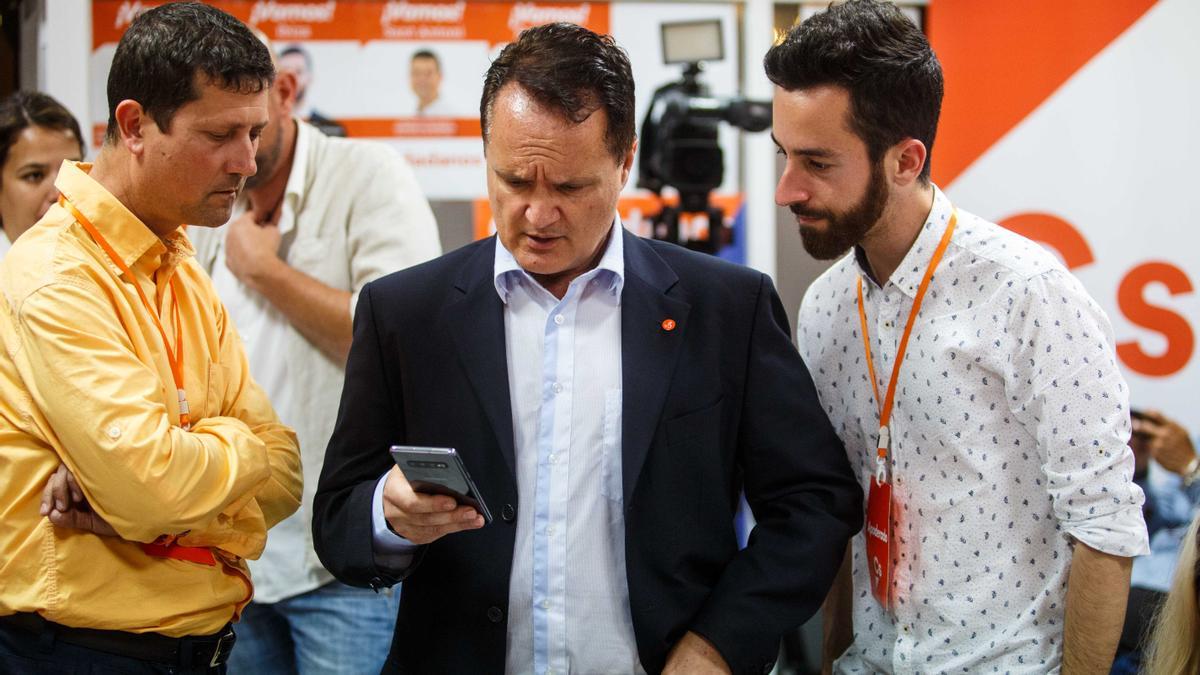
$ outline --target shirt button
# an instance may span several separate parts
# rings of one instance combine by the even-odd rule
[[[562,384],[555,382],[552,388],[555,394],[560,393],[563,391],[563,385],[560,385]]]
[[[544,609],[548,609],[550,605],[550,604],[549,600],[542,600],[540,604],[541,608]]]
[[[560,314],[554,316],[554,323],[557,325],[562,325],[565,321],[564,317]]]
[[[548,536],[552,536],[556,533],[556,528],[552,525],[546,527],[546,535]]]
[[[548,462],[553,465],[557,463],[557,455],[553,453],[551,453],[548,457]]]
[[[122,432],[120,428],[115,425],[111,425],[106,431],[109,438],[116,440],[121,436]]]

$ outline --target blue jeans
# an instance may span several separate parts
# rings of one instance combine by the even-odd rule
[[[398,608],[400,588],[382,589],[377,593],[369,589],[354,588],[335,581],[303,594],[270,604],[252,602],[244,611],[240,622],[234,625],[237,640],[228,664],[230,675],[250,674],[375,675],[379,673],[390,650]]]

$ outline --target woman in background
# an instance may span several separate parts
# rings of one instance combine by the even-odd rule
[[[1196,516],[1180,546],[1180,552],[1172,586],[1166,601],[1157,617],[1146,659],[1147,667],[1146,672],[1152,675],[1172,675],[1200,673],[1200,566],[1200,541],[1197,536],[1200,525],[1200,516]]]
[[[37,92],[19,91],[0,101],[0,228],[4,229],[0,241],[0,259],[7,252],[13,242],[40,219],[57,199],[59,193],[53,185],[63,160],[82,160],[84,152],[83,138],[78,123],[68,110],[50,96]]]

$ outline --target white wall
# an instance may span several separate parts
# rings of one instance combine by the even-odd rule
[[[22,66],[19,85],[23,89],[36,89],[49,94],[65,105],[84,126],[84,135],[88,135],[90,83],[88,69],[92,45],[90,0],[27,0],[23,3],[21,24]]]

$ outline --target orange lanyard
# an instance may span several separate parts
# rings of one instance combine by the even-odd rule
[[[152,319],[162,338],[176,388],[179,404],[179,415],[180,427],[186,431],[190,429],[190,414],[184,386],[183,357],[183,338],[178,303],[179,292],[173,274],[169,282],[172,293],[173,325],[176,337],[176,345],[173,349],[156,311],[130,269],[93,224],[64,196],[60,195],[59,204],[68,210],[79,223],[105,252],[116,266],[129,278]]]
[[[957,220],[956,210],[952,215],[945,231],[933,255],[915,296],[898,348],[888,386],[885,399],[881,399],[874,367],[869,334],[867,317],[864,306],[863,281],[861,273],[857,281],[857,302],[868,369],[876,403],[880,408],[880,426],[877,453],[877,478],[880,483],[885,482],[886,472],[886,464],[890,443],[889,425],[899,373],[906,353],[908,342],[925,294],[935,271],[949,245]]]

